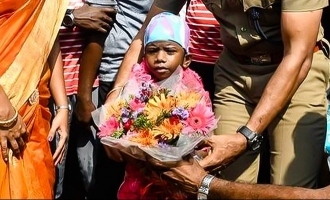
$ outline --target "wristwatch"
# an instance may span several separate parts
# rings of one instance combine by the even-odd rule
[[[247,143],[249,150],[255,151],[259,149],[261,145],[263,138],[263,136],[262,135],[255,132],[251,130],[247,127],[246,126],[242,126],[238,128],[237,131],[239,133],[246,137],[247,141]]]
[[[197,196],[197,200],[207,200],[207,197],[209,193],[210,188],[210,184],[211,182],[214,178],[214,176],[209,174],[207,174],[203,179],[200,187],[199,187]]]
[[[60,109],[67,109],[69,111],[73,110],[72,109],[71,104],[67,104],[69,105],[61,105],[55,106],[55,111],[58,111]]]
[[[74,9],[67,9],[64,17],[62,23],[63,26],[71,28],[72,26],[73,28],[74,22],[74,17],[73,13]]]

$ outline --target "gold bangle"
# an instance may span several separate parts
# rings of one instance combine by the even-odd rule
[[[9,128],[13,126],[15,124],[16,124],[18,117],[18,113],[16,109],[13,110],[15,110],[15,114],[14,115],[11,119],[5,120],[1,121],[3,120],[0,120],[0,127],[5,128]]]

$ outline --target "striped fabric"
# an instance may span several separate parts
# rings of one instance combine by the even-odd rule
[[[205,6],[201,0],[191,0],[187,10],[186,16],[186,20],[191,32],[190,45],[189,49],[192,56],[193,61],[202,63],[213,64],[215,63],[223,49],[223,47],[220,36],[220,25],[216,20],[211,12],[207,10]]]
[[[84,41],[84,36],[83,32],[76,27],[72,28],[67,28],[62,26],[59,33],[59,37],[62,55],[64,68],[64,76],[66,91],[67,95],[72,95],[77,93],[78,85],[79,66],[80,57],[82,53]],[[83,0],[70,0],[70,3],[68,7],[70,9],[81,7],[83,4]],[[98,80],[96,80],[94,84],[95,87],[98,86]]]

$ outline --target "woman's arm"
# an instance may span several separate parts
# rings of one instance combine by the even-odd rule
[[[49,56],[48,61],[52,73],[50,81],[50,88],[55,104],[60,108],[55,111],[56,115],[53,120],[52,124],[51,129],[48,136],[48,141],[52,141],[56,131],[60,135],[60,139],[53,157],[55,165],[61,162],[63,159],[67,143],[68,135],[68,126],[69,106],[65,90],[65,87],[63,71],[63,64],[62,59],[58,37],[55,42],[51,52]]]
[[[8,160],[8,148],[13,149],[13,153],[17,156],[19,156],[21,150],[25,148],[25,143],[24,139],[29,138],[27,137],[23,138],[24,135],[27,134],[26,126],[21,117],[17,112],[19,112],[12,105],[5,92],[1,86],[0,87],[0,142],[2,156],[2,158],[6,163]],[[8,147],[8,143],[10,146]]]

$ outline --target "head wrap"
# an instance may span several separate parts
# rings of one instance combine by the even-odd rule
[[[183,18],[177,15],[167,12],[162,12],[162,13],[155,15],[151,20],[146,28],[144,38],[144,46],[145,46],[151,42],[158,41],[172,41],[177,43],[180,45],[188,52],[189,40],[190,35],[190,31],[188,26]]]

